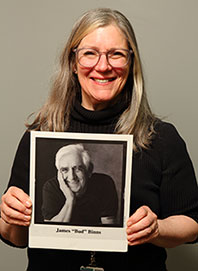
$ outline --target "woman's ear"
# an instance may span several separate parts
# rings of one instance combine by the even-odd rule
[[[75,74],[77,74],[77,67],[75,63],[73,66],[73,69],[72,69]]]

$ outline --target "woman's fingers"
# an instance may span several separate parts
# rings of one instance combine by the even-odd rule
[[[17,211],[14,211],[13,209],[11,210],[7,210],[6,212],[2,211],[1,216],[1,217],[6,223],[14,225],[29,226],[31,221],[31,216],[26,216],[22,214]]]
[[[148,210],[147,208],[149,207],[145,206],[143,206],[138,209],[136,211],[128,220],[127,225],[129,227],[131,227],[135,225],[140,221],[148,215]]]
[[[157,237],[159,233],[158,227],[157,216],[151,211],[149,207],[145,206],[141,206],[129,219],[127,225],[127,239],[129,243],[129,245],[134,245],[141,244],[147,242],[148,242],[152,239]]]
[[[16,187],[10,187],[6,193],[2,196],[1,211],[1,216],[2,218],[6,223],[18,225],[24,225],[26,226],[30,224],[31,218],[32,208],[32,204],[30,199],[28,195],[22,190]]]
[[[32,205],[32,203],[29,196],[21,189],[17,187],[11,186],[13,187],[10,187],[4,196],[7,195],[7,199],[10,196],[15,198],[23,204],[26,208],[30,208]]]
[[[152,224],[156,222],[157,221],[157,217],[150,209],[146,209],[149,208],[144,206],[137,210],[136,213],[129,218],[127,225],[127,229],[129,233],[132,233],[137,232],[143,230],[152,226]]]

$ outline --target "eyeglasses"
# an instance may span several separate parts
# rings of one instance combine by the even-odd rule
[[[126,66],[128,63],[131,55],[133,51],[132,50],[122,49],[113,49],[109,51],[105,52],[99,52],[98,50],[90,48],[81,48],[79,49],[74,49],[74,51],[76,54],[79,64],[85,67],[90,68],[96,66],[98,63],[102,54],[105,54],[108,64],[112,66],[112,67],[119,68]]]

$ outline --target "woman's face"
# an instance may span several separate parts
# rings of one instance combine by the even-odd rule
[[[110,104],[114,103],[115,99],[121,92],[127,80],[129,72],[129,68],[130,62],[122,68],[116,68],[111,66],[107,61],[106,55],[102,54],[98,63],[94,67],[88,68],[81,65],[76,60],[76,72],[81,86],[82,100],[82,106],[89,110],[98,110],[102,109],[106,107]],[[128,50],[128,47],[126,39],[120,29],[114,25],[110,25],[105,27],[101,27],[96,29],[84,37],[80,43],[77,49],[85,48],[89,48],[94,49],[100,52],[105,52],[109,51],[113,49],[124,49]]]

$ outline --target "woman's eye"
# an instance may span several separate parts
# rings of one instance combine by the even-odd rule
[[[96,52],[90,51],[85,51],[84,54],[84,56],[96,56],[97,55]]]
[[[113,53],[115,54],[113,55],[123,55],[123,53],[119,51],[117,51]]]
[[[111,53],[110,52],[110,57],[114,58],[115,57],[125,57],[124,53],[120,51],[115,51]]]

